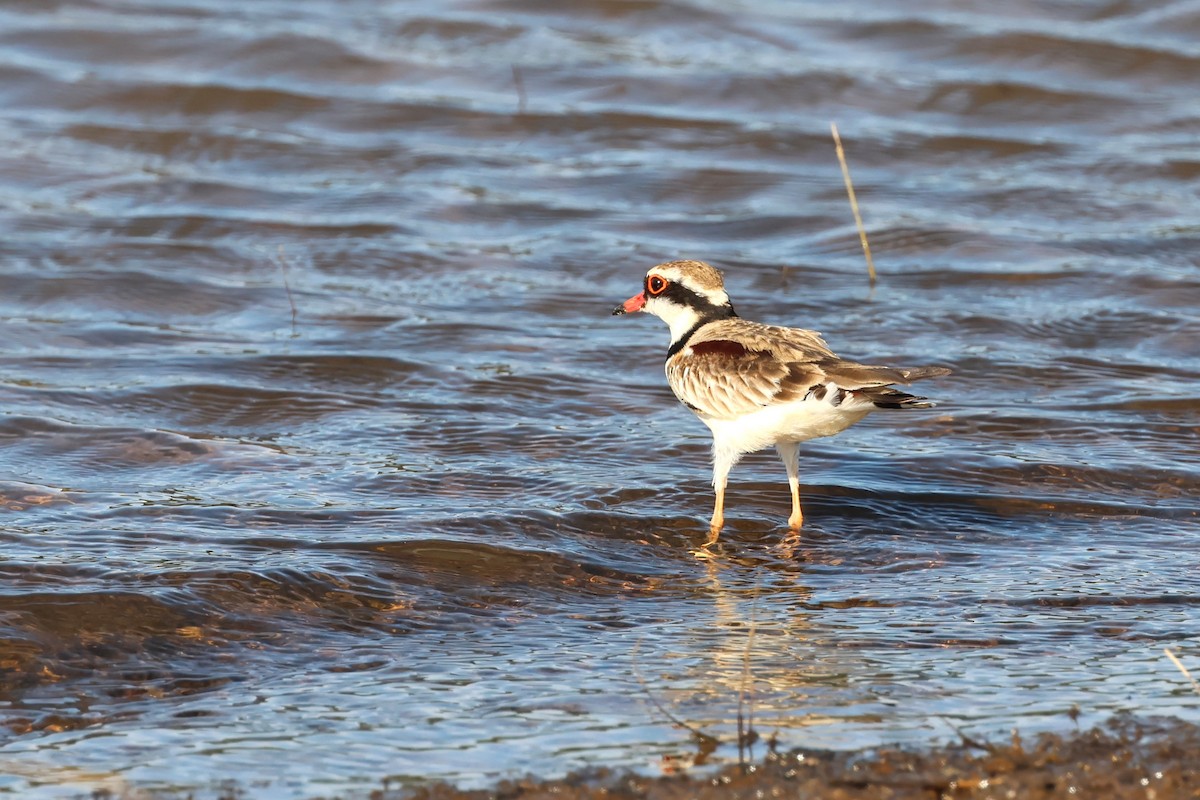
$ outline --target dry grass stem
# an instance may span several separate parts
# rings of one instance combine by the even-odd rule
[[[874,286],[876,279],[876,273],[864,225],[861,216],[844,151],[836,123],[831,123],[831,129],[838,158],[862,247],[867,264],[870,285]]]
[[[1174,654],[1170,649],[1164,648],[1164,652],[1167,656],[1191,684],[1195,692],[1200,696],[1200,681],[1193,677],[1185,666]]]

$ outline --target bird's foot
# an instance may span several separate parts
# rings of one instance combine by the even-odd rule
[[[714,519],[710,524],[709,535],[705,542],[698,549],[691,551],[692,555],[699,559],[713,559],[715,555],[710,548],[717,544],[721,530],[723,526],[723,520]]]
[[[802,538],[799,529],[792,528],[775,546],[774,548],[782,559],[789,560],[794,559],[797,550],[802,543]]]

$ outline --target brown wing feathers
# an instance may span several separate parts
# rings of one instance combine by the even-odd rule
[[[775,403],[802,398],[811,387],[823,379],[820,370],[809,364],[781,362],[767,353],[752,350],[733,340],[710,340],[691,347],[668,360],[666,367],[669,383],[680,400],[698,412],[721,418],[735,417]]]
[[[855,390],[888,385],[896,383],[908,384],[917,380],[950,374],[950,369],[938,367],[926,367],[909,369],[864,365],[835,358],[826,361],[818,362],[828,376],[840,386],[848,389]]]
[[[715,338],[713,330],[667,362],[668,379],[680,400],[694,410],[716,417],[738,416],[769,405],[799,400],[812,393],[819,400],[825,399],[826,383],[835,383],[838,391],[828,401],[839,406],[847,394],[870,401],[880,408],[925,408],[931,405],[922,398],[891,388],[891,384],[948,374],[949,370],[936,367],[905,369],[864,365],[838,359],[814,332],[761,327],[750,346],[731,339]],[[771,342],[769,334],[778,330],[804,337],[789,336],[793,341]]]

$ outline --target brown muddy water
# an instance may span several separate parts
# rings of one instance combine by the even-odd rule
[[[695,748],[659,709],[730,742],[742,688],[753,694],[756,728],[787,747],[848,748],[947,741],[950,723],[977,737],[1064,729],[1075,706],[1083,726],[1121,710],[1196,718],[1197,698],[1161,650],[1200,664],[1200,194],[1200,7],[1194,2],[667,2],[636,0],[450,2],[30,0],[0,7],[0,795],[55,799],[98,788],[215,792],[229,778],[267,798],[296,798],[445,779],[469,788],[530,771],[550,777],[593,765],[653,771]],[[609,318],[652,263],[683,256],[721,265],[744,316],[820,329],[840,353],[872,361],[950,366],[954,376],[922,387],[943,404],[932,413],[883,415],[801,450],[807,525],[799,547],[779,548],[789,497],[773,453],[749,458],[734,471],[724,542],[709,563],[692,558],[711,508],[706,430],[670,396],[661,371],[667,331],[655,318]],[[828,130],[840,125],[881,277],[871,292]]]

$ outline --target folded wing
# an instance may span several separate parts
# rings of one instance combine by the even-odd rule
[[[816,332],[753,324],[738,319],[735,331],[727,322],[715,322],[700,329],[685,348],[666,362],[667,379],[679,400],[698,413],[720,419],[732,419],[771,405],[801,400],[809,396],[838,405],[848,401],[861,408],[865,402],[881,408],[913,408],[930,407],[923,399],[895,389],[891,385],[950,373],[948,369],[933,367],[909,369],[864,365],[838,358]]]

